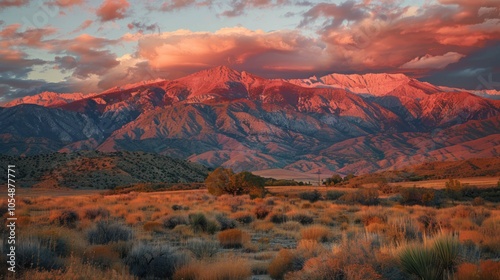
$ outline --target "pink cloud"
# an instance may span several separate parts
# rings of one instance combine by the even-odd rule
[[[491,7],[496,4],[495,9],[499,6],[498,1],[452,0],[440,0],[441,4],[433,4],[417,8],[382,4],[368,1],[362,2],[347,1],[341,4],[317,4],[305,13],[301,26],[311,26],[319,23],[321,27],[318,33],[332,55],[332,71],[387,71],[387,69],[396,69],[427,52],[435,60],[443,54],[456,53],[466,55],[492,42],[500,40],[500,21],[497,17],[492,19],[492,8],[485,12],[478,12],[483,7]],[[419,62],[421,66],[428,61],[424,56],[424,60]],[[434,68],[441,65],[437,63]],[[447,60],[452,57],[446,56]]]
[[[84,0],[57,0],[53,1],[46,3],[50,5],[55,5],[61,7],[68,7],[82,5],[84,2]]]
[[[118,19],[122,19],[126,17],[126,13],[130,5],[128,1],[126,0],[105,0],[102,5],[98,8],[96,13],[100,20],[104,22],[107,21],[113,21]]]
[[[73,31],[73,33],[77,33],[87,29],[88,28],[92,25],[93,21],[94,20],[85,20],[84,22]]]
[[[406,69],[444,69],[447,65],[458,62],[464,55],[454,52],[449,52],[440,56],[436,56],[426,55],[421,57],[417,57],[412,60],[407,62],[400,67]]]
[[[43,48],[44,44],[43,41],[45,37],[55,34],[58,31],[54,28],[45,28],[29,29],[23,32],[18,31],[22,24],[12,24],[7,26],[0,31],[0,36],[2,40],[0,40],[0,47],[4,48],[21,47],[39,48]]]
[[[183,30],[172,32],[167,32],[159,34],[139,36],[137,56],[146,60],[154,67],[175,72],[181,69],[184,74],[209,67],[220,65],[229,65],[249,71],[261,71],[266,69],[272,72],[282,69],[302,69],[325,69],[329,61],[329,55],[325,53],[321,43],[292,31],[280,31],[272,32],[254,31],[239,27],[234,28],[224,28],[213,33],[207,32],[194,32]]]
[[[0,9],[8,7],[19,7],[25,5],[29,3],[29,0],[0,0]]]

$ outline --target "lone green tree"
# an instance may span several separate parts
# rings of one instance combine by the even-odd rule
[[[205,181],[205,185],[206,185],[208,190],[211,194],[219,196],[225,193],[233,193],[231,181],[231,177],[235,174],[231,169],[227,169],[220,167],[209,174]]]
[[[446,191],[451,198],[454,199],[459,199],[461,195],[461,191],[463,187],[463,186],[459,180],[453,179],[450,178],[448,182],[445,183],[445,187]]]
[[[265,184],[265,178],[258,176],[246,171],[235,174],[231,169],[227,169],[220,167],[210,173],[205,181],[209,193],[213,194],[218,196],[224,194],[240,195],[245,194],[249,194],[253,197],[263,196],[265,192],[264,186]]]
[[[338,184],[342,182],[343,180],[343,178],[338,174],[336,174],[331,177],[326,179],[326,180],[325,184],[329,186]]]

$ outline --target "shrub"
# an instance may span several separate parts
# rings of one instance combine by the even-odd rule
[[[16,263],[17,267],[24,269],[41,269],[48,270],[59,269],[63,267],[63,261],[59,258],[55,252],[51,250],[47,247],[42,244],[39,239],[35,238],[28,238],[19,243],[16,247]]]
[[[248,224],[252,222],[254,218],[251,213],[245,212],[238,212],[231,216],[235,219],[235,220],[243,224]]]
[[[196,258],[200,259],[205,258],[209,258],[213,256],[219,252],[219,245],[217,242],[204,240],[200,239],[192,239],[187,242],[186,247],[189,250],[194,254]]]
[[[110,214],[109,210],[106,209],[102,207],[97,207],[99,208],[89,208],[84,210],[84,218],[91,220],[94,220],[98,218],[102,219],[106,219],[109,218]]]
[[[175,204],[171,206],[172,210],[177,211],[181,210],[184,208],[182,207],[184,206]]]
[[[270,213],[270,209],[264,205],[258,205],[253,209],[253,213],[254,213],[257,219],[262,219],[266,218],[269,213]]]
[[[378,191],[374,189],[362,189],[355,192],[350,192],[345,194],[338,199],[338,200],[347,204],[352,204],[359,203],[365,205],[377,205],[379,202],[379,198]]]
[[[209,234],[213,234],[218,231],[220,230],[219,224],[216,222],[212,220],[208,220],[207,225],[206,232]]]
[[[325,247],[317,241],[316,240],[308,239],[303,239],[298,242],[296,247],[297,251],[299,251],[305,256],[308,258],[315,257],[319,256],[319,255],[325,251]]]
[[[285,230],[289,231],[293,231],[298,232],[302,227],[302,225],[298,222],[293,221],[289,221],[284,223],[280,226]]]
[[[422,226],[424,231],[428,234],[432,234],[437,232],[439,229],[439,225],[436,219],[435,215],[432,215],[428,213],[427,213],[418,217],[417,220]]]
[[[396,244],[400,244],[406,241],[409,241],[418,239],[422,236],[418,228],[412,219],[408,217],[397,217],[389,220],[387,227],[387,231],[386,231],[385,235],[388,239]]]
[[[331,201],[339,199],[339,198],[346,193],[339,191],[327,191],[326,195],[326,199]]]
[[[141,278],[171,278],[175,272],[176,268],[188,263],[189,259],[187,255],[178,251],[167,245],[155,245],[140,243],[134,246],[124,262],[129,266],[130,273]]]
[[[335,175],[331,176],[333,177],[327,178],[325,183],[327,186],[334,185],[341,183],[343,180],[343,179],[340,175],[336,174]]]
[[[71,228],[75,228],[76,223],[79,219],[79,216],[77,212],[70,210],[65,210],[61,212],[54,215],[51,215],[51,223],[62,226],[66,226]]]
[[[459,180],[455,180],[450,178],[448,182],[445,183],[445,187],[446,191],[450,193],[454,192],[458,194],[462,189],[462,185],[460,181]]]
[[[400,202],[401,204],[412,205],[418,204],[419,205],[436,205],[440,203],[437,199],[435,190],[429,189],[412,187],[410,188],[401,188],[400,191],[401,198]]]
[[[205,181],[209,193],[216,195],[230,194],[234,195],[251,194],[252,197],[263,196],[265,192],[264,186],[266,182],[264,178],[245,171],[236,174],[230,169],[220,167],[210,173]]]
[[[254,223],[253,222],[252,227],[257,231],[259,231],[268,232],[274,228],[274,223],[269,222],[265,221],[258,221]]]
[[[146,231],[159,232],[162,230],[163,226],[163,224],[159,222],[153,221],[149,221],[144,223],[143,228]]]
[[[192,279],[215,280],[223,280],[227,279],[236,280],[247,280],[252,274],[251,268],[247,260],[241,259],[232,259],[230,260],[223,260],[211,263],[207,263],[203,262],[199,263],[192,263],[177,270],[173,277],[174,280],[187,280]]]
[[[481,194],[481,190],[475,186],[472,186],[466,185],[462,187],[461,192],[461,196],[464,197],[473,198],[477,197]]]
[[[500,262],[491,260],[482,260],[479,265],[474,264],[470,263],[464,263],[458,266],[457,270],[454,276],[455,280],[495,280],[500,279]]]
[[[268,272],[273,279],[283,279],[287,272],[296,271],[302,269],[304,261],[302,257],[295,253],[291,250],[287,249],[283,249],[278,252],[277,256],[273,259],[268,268]]]
[[[87,237],[88,241],[92,244],[106,244],[112,242],[122,241],[126,241],[130,240],[133,236],[132,230],[128,227],[124,225],[118,223],[112,222],[99,221],[95,224],[94,228],[90,229],[87,233]]]
[[[339,260],[328,255],[323,255],[318,257],[309,259],[305,262],[302,270],[291,273],[292,274],[287,275],[287,279],[304,279],[327,280],[342,280],[349,279],[344,271],[344,268]],[[375,278],[363,278],[366,279],[378,279],[379,277]]]
[[[218,234],[218,239],[219,241],[221,246],[225,248],[241,248],[248,237],[248,235],[241,230],[239,229],[230,229],[222,231]]]
[[[475,206],[481,206],[485,204],[485,202],[483,198],[479,197],[475,197],[472,202],[472,205]]]
[[[321,193],[317,190],[315,190],[311,192],[303,192],[299,194],[299,196],[301,199],[310,201],[312,203],[317,201],[321,199]]]
[[[302,224],[302,225],[311,224],[312,224],[314,220],[312,215],[305,213],[298,212],[296,213],[290,213],[288,214],[289,220],[298,222]]]
[[[383,194],[395,194],[399,193],[401,186],[394,186],[389,184],[385,182],[378,184],[378,190]]]
[[[36,232],[36,237],[38,241],[43,247],[47,248],[53,252],[60,257],[64,257],[68,256],[71,252],[70,246],[71,242],[69,234],[71,234],[71,230],[53,229],[41,230],[43,231]]]
[[[216,217],[216,221],[219,223],[221,231],[222,230],[231,229],[236,227],[237,225],[236,221],[222,214],[217,214]]]
[[[272,223],[279,224],[284,223],[288,221],[288,217],[284,214],[278,213],[274,213],[269,216],[269,221],[274,222]]]
[[[207,231],[208,224],[208,220],[207,219],[203,213],[192,213],[194,214],[189,214],[188,219],[189,217],[189,222],[192,228],[195,233],[199,232],[203,232]]]
[[[327,242],[330,234],[330,230],[328,227],[317,225],[313,226],[311,226],[301,230],[301,235],[302,239],[308,239],[315,240],[319,242]]]
[[[94,245],[89,248],[84,252],[83,256],[83,260],[85,263],[89,263],[95,266],[102,268],[111,268],[114,263],[118,263],[120,261],[120,257],[119,253],[113,250],[111,246],[107,245]]]
[[[171,229],[175,228],[178,225],[187,225],[190,223],[189,222],[188,218],[184,215],[177,215],[169,214],[171,215],[167,215],[163,220],[163,223],[164,227]]]
[[[361,220],[364,225],[368,226],[373,223],[385,224],[388,219],[387,215],[384,212],[375,210],[371,211],[370,210],[365,212],[361,215]]]

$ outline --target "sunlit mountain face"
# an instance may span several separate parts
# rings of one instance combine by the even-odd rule
[[[66,152],[85,150],[95,150],[103,152],[130,151],[141,151],[185,158],[211,167],[224,166],[238,170],[283,169],[292,171],[309,172],[320,170],[347,173],[366,173],[378,170],[398,168],[432,159],[442,161],[446,160],[497,156],[500,101],[479,96],[472,91],[444,88],[414,79],[402,74],[328,75],[303,79],[267,79],[244,71],[240,72],[224,66],[218,66],[173,80],[148,81],[116,87],[94,95],[44,93],[11,101],[0,110],[2,153],[13,155],[30,155],[55,151]]]

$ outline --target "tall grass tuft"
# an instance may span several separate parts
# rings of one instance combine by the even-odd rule
[[[461,249],[459,241],[456,237],[449,235],[440,235],[433,240],[433,241],[423,245],[409,245],[403,248],[399,255],[400,264],[405,271],[426,280],[441,279],[447,275],[451,275],[452,272],[457,263],[458,257]]]
[[[210,258],[217,254],[218,253],[220,248],[218,243],[214,241],[205,240],[201,239],[192,239],[187,242],[186,247],[189,250],[194,254],[196,258],[201,259],[206,258]]]
[[[433,251],[436,255],[439,260],[441,265],[444,270],[451,270],[457,263],[458,256],[460,252],[460,244],[457,238],[453,236],[447,235],[443,235],[435,239],[433,243]]]
[[[404,271],[416,275],[422,279],[429,280],[437,280],[442,279],[443,271],[439,265],[438,266],[439,261],[436,254],[429,248],[419,245],[412,245],[414,246],[409,246],[403,249],[399,256],[401,265]]]

